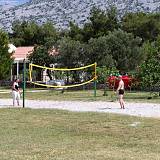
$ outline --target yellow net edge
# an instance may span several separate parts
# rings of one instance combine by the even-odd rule
[[[29,67],[29,73],[30,83],[40,86],[54,88],[71,88],[80,86],[93,82],[91,81],[95,81],[97,79],[96,72],[96,68],[97,64],[95,61],[95,63],[82,67],[69,69],[63,68],[65,69],[60,68],[62,69],[58,68],[51,68],[38,65],[34,64],[31,64],[30,62]],[[93,78],[90,80],[79,84],[71,85],[59,86],[51,85],[43,84],[35,82],[32,81],[32,66],[38,67],[39,68],[43,68],[53,70],[59,70],[68,71],[75,70],[79,70],[87,68],[94,66],[95,66],[95,74],[94,78]]]
[[[75,68],[67,69],[69,68],[54,68],[42,66],[30,63],[29,66],[30,66],[29,69],[33,68],[32,67],[32,66],[45,69],[54,70],[56,70],[59,71],[57,70],[61,71],[59,70],[63,71],[67,71],[80,70],[94,66],[96,67],[96,63],[91,64],[86,66]]]
[[[30,83],[40,86],[52,88],[71,88],[80,86],[90,83],[95,80],[95,76],[94,78],[88,81],[78,84],[72,85],[58,86],[51,85],[43,84],[35,82],[30,81]]]

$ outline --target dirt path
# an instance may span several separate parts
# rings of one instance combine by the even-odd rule
[[[103,112],[114,113],[130,115],[145,117],[153,117],[160,118],[160,104],[146,103],[126,103],[126,109],[124,110],[120,109],[119,104],[118,102],[106,102],[98,101],[92,102],[72,101],[51,101],[31,100],[26,100],[26,105],[25,103],[26,108],[39,109],[59,109],[72,111],[89,112]],[[13,107],[12,104],[12,99],[0,99],[0,108],[4,108]]]

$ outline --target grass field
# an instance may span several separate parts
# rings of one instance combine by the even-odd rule
[[[95,100],[94,96],[94,92],[93,90],[75,91],[66,91],[62,94],[60,91],[50,90],[46,90],[43,92],[29,92],[35,90],[33,89],[27,89],[26,95],[26,99],[41,99],[50,100],[58,100],[60,101],[65,100],[84,101],[91,101]],[[150,95],[150,93],[148,92],[131,92],[127,91],[125,94],[125,99],[126,101],[135,102],[144,102],[151,103],[149,102],[156,103],[160,103],[160,96],[152,98],[153,99],[147,99]],[[108,96],[103,96],[104,91],[102,90],[97,90],[97,95],[96,100],[99,101],[114,101],[118,98],[117,97],[113,91],[107,91]],[[0,97],[1,98],[11,98],[11,94],[9,93],[4,93],[5,90],[1,90]],[[9,89],[8,91],[10,91]]]
[[[160,120],[127,116],[123,116],[100,113],[77,113],[65,111],[53,110],[42,110],[20,109],[0,109],[0,159],[5,160],[77,160],[147,160],[160,160]],[[136,126],[132,125],[136,122],[138,122]]]

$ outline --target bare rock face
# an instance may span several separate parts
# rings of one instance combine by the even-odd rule
[[[83,25],[87,20],[88,15],[89,17],[90,9],[94,6],[95,6],[105,10],[106,9],[110,6],[113,5],[117,7],[120,16],[126,13],[127,12],[136,12],[140,11],[147,12],[159,12],[160,10],[160,1],[158,0],[30,0],[30,1],[21,5],[16,6],[8,5],[9,4],[4,5],[0,5],[0,28],[1,28],[7,31],[11,32],[11,27],[12,23],[16,20],[36,21],[37,23],[42,24],[46,22],[46,21],[50,21],[54,23],[57,28],[62,28],[64,29],[68,27],[69,21],[73,21],[79,25],[79,26],[83,26]]]

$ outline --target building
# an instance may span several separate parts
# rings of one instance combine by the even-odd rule
[[[11,68],[11,81],[16,78],[22,78],[23,70],[23,65],[24,59],[29,65],[28,58],[27,59],[28,55],[32,53],[34,49],[34,46],[28,46],[26,47],[17,47],[15,51],[12,56],[14,60],[14,61]]]
[[[12,82],[15,78],[19,78],[22,79],[23,73],[23,66],[24,58],[28,69],[29,64],[28,57],[27,59],[28,55],[30,55],[34,50],[34,46],[28,46],[26,47],[17,47],[12,56],[14,60],[14,61],[11,68],[11,80]],[[49,78],[46,72],[46,70],[44,70],[41,76],[43,82],[44,81],[49,80]],[[58,55],[58,51],[53,47],[53,49],[52,49],[47,52],[51,55]],[[51,67],[54,67],[54,64],[51,64]]]

